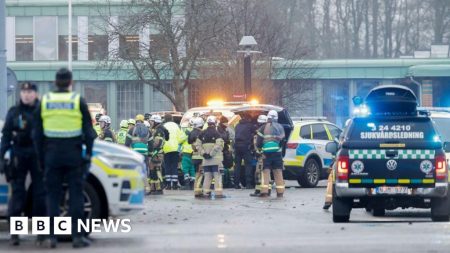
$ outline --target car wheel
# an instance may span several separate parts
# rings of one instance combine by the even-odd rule
[[[340,198],[336,196],[336,192],[334,184],[333,187],[333,197],[332,201],[333,217],[333,222],[338,223],[348,222],[350,218],[351,208],[352,210],[351,202],[352,204],[351,199]]]
[[[320,176],[321,170],[320,166],[316,160],[312,158],[311,158],[307,160],[303,169],[303,172],[300,177],[298,181],[301,186],[307,188],[312,188],[316,187],[320,179]]]
[[[84,205],[84,217],[87,219],[98,219],[101,217],[102,205],[99,195],[97,191],[93,185],[88,182],[86,182],[83,189]],[[64,198],[63,202],[60,207],[60,216],[69,216],[69,193],[67,188],[65,188]],[[70,235],[68,236],[62,236],[57,238],[64,241],[70,240]]]
[[[449,193],[447,193],[447,195],[443,198],[436,198],[432,199],[431,204],[431,215],[432,221],[437,222],[446,222],[450,220],[450,200]]]

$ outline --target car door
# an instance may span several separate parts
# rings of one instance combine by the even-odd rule
[[[338,140],[342,132],[342,130],[336,126],[331,124],[324,124],[329,138],[329,141],[333,141]],[[328,168],[331,165],[333,157],[331,153],[325,152],[323,155],[323,161],[324,167]]]
[[[319,155],[322,162],[322,166],[325,168],[329,167],[331,163],[331,154],[326,152],[325,149],[326,144],[331,140],[328,130],[325,128],[325,124],[321,123],[311,124],[312,136],[313,140],[315,144],[317,152]]]

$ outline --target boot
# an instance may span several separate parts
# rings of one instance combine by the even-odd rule
[[[277,193],[277,198],[283,198],[283,193]]]
[[[269,197],[268,193],[259,193],[261,194],[257,197],[264,198],[268,198]]]
[[[90,246],[90,242],[83,236],[76,236],[78,237],[74,237],[73,240],[72,244],[73,248],[81,248],[88,247]]]
[[[255,190],[255,192],[250,194],[251,197],[259,197],[261,193],[260,194],[260,190]]]
[[[327,210],[331,207],[332,203],[330,202],[325,202],[323,208],[325,210]]]
[[[191,179],[193,180],[190,180],[189,184],[189,188],[190,190],[194,190],[195,180]]]
[[[13,246],[19,246],[20,244],[20,242],[19,235],[11,235],[10,240],[10,245]]]
[[[36,242],[35,240],[35,245],[39,247],[44,245],[46,237],[43,235],[37,235]]]
[[[50,236],[46,241],[46,245],[48,248],[52,248],[52,249],[57,247],[57,238],[54,236]]]

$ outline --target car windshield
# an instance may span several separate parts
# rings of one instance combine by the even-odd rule
[[[433,118],[433,120],[435,123],[436,128],[443,142],[449,142],[450,140],[450,127],[449,129],[450,123],[450,118]]]

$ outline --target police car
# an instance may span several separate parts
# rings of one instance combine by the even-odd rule
[[[85,208],[84,208],[86,217],[91,218],[107,218],[110,216],[118,216],[127,215],[138,211],[144,209],[144,182],[145,178],[144,169],[144,158],[139,154],[123,146],[102,141],[95,140],[93,156],[89,174],[84,189]],[[6,217],[7,213],[7,205],[10,195],[11,190],[5,179],[4,175],[0,175],[0,217]],[[65,194],[65,199],[62,205],[62,215],[66,214],[68,210],[68,194]],[[32,201],[28,200],[27,211],[31,211],[31,205]],[[28,187],[31,181],[28,177],[27,181]],[[31,198],[31,192],[28,192],[28,198]]]
[[[403,86],[390,85],[377,87],[370,91],[365,100],[369,113],[366,117],[356,117],[352,119],[344,135],[342,144],[337,154],[333,177],[333,222],[348,222],[352,208],[365,208],[372,211],[374,216],[383,216],[386,210],[392,210],[398,208],[430,208],[432,221],[448,221],[450,213],[450,200],[448,194],[448,169],[442,143],[432,120],[427,113],[421,113],[416,109],[417,101],[413,91]],[[327,144],[326,150],[333,153],[337,151],[337,143]]]
[[[287,143],[286,148],[286,152],[284,158],[284,167],[285,165],[284,178],[287,180],[297,180],[300,185],[307,188],[315,187],[321,179],[326,179],[328,176],[328,170],[332,162],[332,154],[325,151],[326,144],[338,138],[342,131],[339,127],[325,120],[325,118],[304,117],[302,118],[293,118],[294,123],[294,127]]]

